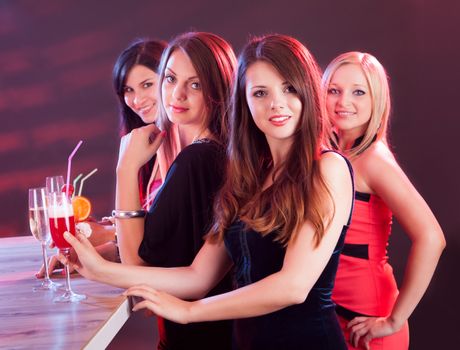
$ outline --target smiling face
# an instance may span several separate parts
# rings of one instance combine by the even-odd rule
[[[352,134],[355,139],[363,135],[368,125],[372,112],[372,102],[369,85],[363,72],[360,66],[356,64],[344,64],[338,68],[332,76],[327,93],[327,110],[329,117],[339,132]]]
[[[199,78],[195,69],[190,59],[185,52],[180,49],[176,49],[169,58],[165,69],[164,78],[162,82],[162,102],[167,114],[169,120],[173,123],[180,125],[187,125],[199,128],[202,126],[204,116],[207,110]]]
[[[269,144],[273,144],[273,142],[287,142],[292,143],[293,137],[299,122],[302,109],[302,104],[300,99],[294,88],[280,74],[271,64],[263,61],[257,61],[249,66],[246,73],[246,84],[245,91],[249,109],[256,125],[265,135]]]
[[[135,65],[130,71],[127,76],[125,84],[123,88],[124,92],[124,100],[127,106],[133,110],[142,120],[143,122],[147,124],[155,122],[157,117],[158,83],[158,74],[143,65]]]

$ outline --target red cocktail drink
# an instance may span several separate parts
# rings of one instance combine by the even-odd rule
[[[71,216],[61,215],[63,216],[49,216],[50,228],[51,235],[53,240],[55,244],[59,249],[70,248],[70,244],[64,239],[63,234],[66,231],[70,232],[73,235],[75,235],[75,225],[73,212]]]
[[[71,247],[63,237],[64,232],[68,231],[75,236],[75,225],[73,208],[69,198],[67,197],[65,193],[59,192],[54,192],[49,194],[48,198],[48,213],[50,225],[50,230],[52,238],[55,244],[60,250],[61,254],[65,255],[67,259],[70,259],[70,249]],[[53,299],[56,302],[77,302],[86,299],[86,296],[74,293],[71,288],[70,283],[70,272],[68,263],[65,264],[66,280],[66,290],[64,294]]]
[[[50,233],[55,244],[60,250],[67,249],[67,250],[71,248],[70,244],[64,239],[63,234],[66,230],[75,236],[75,225],[73,208],[68,197],[63,192],[54,192],[49,195],[48,200],[48,214],[50,226]]]

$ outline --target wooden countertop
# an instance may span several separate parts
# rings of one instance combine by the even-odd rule
[[[131,313],[128,299],[120,294],[124,290],[95,282],[89,281],[76,274],[71,275],[72,288],[75,292],[86,294],[88,298],[80,303],[55,303],[51,300],[56,296],[62,294],[64,290],[52,291],[33,291],[33,287],[40,283],[34,276],[42,262],[40,243],[31,236],[25,237],[4,238],[0,239],[0,348],[19,349],[104,349],[129,317]],[[65,284],[64,276],[53,275],[52,280]]]

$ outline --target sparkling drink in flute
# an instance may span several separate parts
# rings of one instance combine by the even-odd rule
[[[35,239],[41,242],[48,243],[50,239],[49,224],[48,218],[47,211],[45,207],[31,208],[29,206],[29,224],[30,230]]]
[[[43,260],[45,271],[45,276],[43,281],[39,286],[34,288],[34,291],[41,290],[55,290],[62,284],[55,283],[49,278],[48,259],[47,260],[46,245],[50,239],[50,233],[47,208],[46,205],[46,188],[37,188],[29,189],[29,197],[28,201],[29,213],[29,224],[30,230],[35,239],[36,239],[41,243]]]
[[[63,237],[63,233],[67,231],[75,236],[75,225],[72,205],[70,199],[62,192],[53,192],[48,195],[48,212],[51,235],[55,244],[59,249],[62,254],[69,258],[70,254],[70,249],[71,247]],[[64,294],[54,299],[55,302],[77,302],[86,299],[85,295],[74,293],[71,288],[69,267],[67,263],[65,266],[66,280],[66,290]]]

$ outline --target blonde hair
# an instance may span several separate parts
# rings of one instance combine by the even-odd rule
[[[353,51],[341,54],[337,57],[329,64],[324,72],[322,79],[323,100],[326,102],[329,86],[333,75],[339,67],[349,64],[356,64],[361,68],[370,90],[372,109],[371,116],[367,128],[364,133],[362,141],[359,144],[348,150],[344,150],[349,158],[354,158],[363,152],[375,141],[382,141],[387,143],[387,132],[391,107],[390,92],[387,74],[384,68],[378,60],[372,54]],[[332,132],[333,126],[328,129],[331,142],[338,146],[337,136]],[[332,124],[330,118],[328,123]]]

